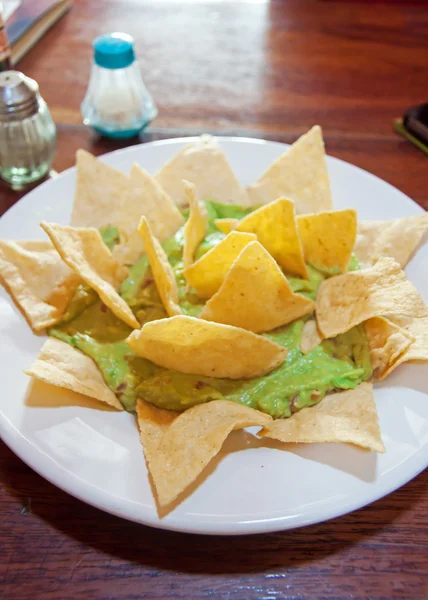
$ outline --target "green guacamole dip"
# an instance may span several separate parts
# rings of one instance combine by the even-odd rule
[[[200,403],[216,399],[232,400],[260,410],[278,418],[287,417],[301,408],[317,404],[329,391],[353,388],[371,376],[371,367],[367,342],[362,325],[332,340],[325,340],[305,356],[300,350],[300,342],[305,318],[264,335],[288,349],[287,359],[281,366],[266,376],[248,380],[228,380],[185,374],[160,367],[143,358],[136,356],[124,341],[131,332],[130,328],[113,314],[98,298],[94,291],[81,284],[71,301],[61,323],[50,330],[50,334],[76,347],[95,361],[110,389],[114,391],[126,410],[133,412],[138,396],[161,408],[180,411]],[[130,267],[128,278],[121,284],[120,293],[141,323],[166,317],[147,259],[143,257]],[[197,315],[203,307],[203,301],[191,290],[187,290],[183,274],[182,252],[183,246],[183,228],[163,244],[175,274],[178,286],[180,306],[184,314]],[[197,251],[197,256],[201,256],[225,237],[212,222],[218,218],[241,218],[251,211],[237,206],[206,202],[209,224],[207,235]],[[310,279],[306,280],[287,276],[293,290],[315,300],[318,286],[326,277],[308,265]],[[110,248],[119,241],[118,231],[113,228],[103,228],[102,235],[105,242]],[[354,270],[360,268],[354,256],[349,266]]]

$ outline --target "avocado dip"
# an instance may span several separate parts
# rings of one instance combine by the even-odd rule
[[[241,403],[269,414],[275,418],[285,418],[304,407],[316,404],[330,391],[354,388],[372,375],[372,371],[367,341],[362,324],[333,339],[325,340],[305,356],[299,348],[305,317],[263,335],[288,349],[288,355],[283,364],[266,376],[247,380],[227,380],[186,374],[166,369],[134,354],[125,341],[132,330],[114,315],[99,299],[95,291],[82,283],[76,291],[61,322],[49,330],[49,334],[72,345],[93,359],[100,370],[108,387],[115,393],[126,410],[134,411],[137,398],[141,398],[161,408],[180,411],[210,400],[225,399]],[[128,277],[122,282],[119,292],[141,323],[166,317],[147,259],[144,255],[129,270]],[[174,236],[162,244],[175,273],[179,292],[179,303],[184,314],[197,316],[205,303],[191,290],[186,290],[182,261],[183,233],[182,227]],[[222,218],[241,218],[252,211],[246,208],[206,201],[209,220],[207,235],[196,252],[197,259],[226,237],[215,226],[214,220]],[[314,300],[325,275],[308,265],[309,281],[286,275],[293,290]],[[114,226],[103,228],[100,232],[106,245],[111,249],[119,240],[119,231]],[[358,261],[353,257],[349,266],[351,271],[359,268]]]

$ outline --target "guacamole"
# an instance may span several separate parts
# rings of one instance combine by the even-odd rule
[[[299,347],[305,319],[299,320],[263,335],[288,349],[287,359],[280,367],[265,376],[248,380],[227,380],[186,374],[166,369],[134,354],[124,341],[132,331],[104,305],[93,290],[82,284],[77,290],[69,305],[61,323],[52,328],[49,333],[79,349],[95,361],[109,387],[117,396],[126,410],[133,412],[138,396],[161,408],[182,411],[197,404],[217,399],[225,399],[241,403],[269,414],[276,418],[288,417],[299,409],[316,404],[330,391],[354,388],[372,375],[368,346],[363,327],[359,326],[331,340],[326,340],[304,356]],[[128,278],[121,283],[120,293],[141,323],[167,316],[161,302],[147,258],[143,255],[129,270]],[[163,244],[177,279],[180,306],[184,314],[195,316],[201,311],[204,303],[192,290],[188,290],[183,273],[182,251],[183,247],[183,228]],[[207,234],[197,252],[198,258],[224,238],[213,222],[218,218],[241,218],[251,211],[237,206],[206,202],[209,224]],[[310,278],[306,280],[286,275],[293,290],[315,300],[318,287],[326,277],[309,265]],[[101,232],[105,242],[111,249],[119,240],[119,235],[113,226]],[[351,269],[359,269],[358,261],[353,257]]]

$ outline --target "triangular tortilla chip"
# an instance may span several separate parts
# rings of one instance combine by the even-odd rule
[[[101,228],[108,225],[117,226],[121,236],[121,243],[114,249],[114,255],[122,262],[133,264],[143,252],[143,243],[136,229],[142,214],[148,219],[157,237],[163,241],[173,235],[183,222],[181,215],[171,200],[155,180],[138,166],[134,166],[130,177],[105,164],[84,150],[78,150],[76,156],[77,177],[74,203],[72,211],[71,222],[72,226]]]
[[[256,205],[266,204],[280,197],[285,196],[295,201],[297,213],[311,213],[331,210],[333,206],[323,140],[322,131],[319,126],[314,126],[311,130],[301,137],[283,154],[278,158],[256,182],[247,188],[251,204]]]
[[[239,232],[232,232],[215,246],[189,267],[184,273],[188,284],[195,289],[200,298],[210,298],[220,287],[226,275],[232,264],[239,255],[244,247],[251,242],[257,239],[255,234]]]
[[[371,383],[363,383],[354,389],[328,395],[317,405],[302,409],[289,418],[274,421],[263,428],[259,435],[279,440],[283,442],[304,443],[338,442],[351,443],[376,452],[382,453],[386,450],[382,441]]]
[[[266,338],[245,330],[192,317],[181,315],[146,323],[141,330],[133,332],[126,341],[135,353],[163,367],[185,373],[204,375],[217,378],[238,379],[252,378],[266,374],[280,365],[286,358],[287,350]]]
[[[129,307],[116,291],[117,286],[126,274],[126,270],[118,263],[104,243],[98,230],[93,228],[77,228],[49,223],[42,221],[41,226],[49,236],[52,242],[63,259],[74,272],[88,285],[96,291],[105,305],[109,307],[116,316],[133,328],[139,328],[140,325]]]
[[[0,277],[22,311],[33,329],[39,331],[51,326],[61,319],[72,296],[80,280],[71,270],[62,259],[50,241],[30,241],[16,242],[0,240]]]
[[[52,385],[65,388],[96,399],[118,409],[123,410],[122,406],[115,394],[109,389],[94,361],[89,357],[67,343],[53,338],[48,338],[41,350],[37,359],[25,373],[29,375]]]
[[[208,320],[235,326],[258,333],[268,331],[291,322],[315,310],[315,303],[303,296],[293,292],[286,278],[275,261],[259,242],[253,241],[244,248],[231,267],[217,293],[208,300],[199,317]]]
[[[300,342],[300,348],[303,354],[307,354],[316,347],[322,342],[323,338],[321,334],[318,329],[317,324],[315,318],[307,321],[304,325]]]
[[[160,506],[168,505],[192,483],[220,450],[226,438],[232,431],[247,427],[265,425],[271,421],[270,416],[234,402],[219,400],[196,406],[179,415],[155,407],[139,399],[137,406],[137,412],[142,444],[148,467],[154,482]]]
[[[166,254],[158,240],[153,235],[150,226],[146,218],[142,217],[138,230],[144,242],[144,246],[156,284],[157,289],[167,314],[170,316],[181,314],[181,310],[178,304],[179,300],[178,294],[178,290],[174,272],[169,262]]]
[[[207,214],[204,206],[196,199],[195,186],[187,181],[183,181],[187,199],[190,207],[190,211],[188,219],[184,227],[183,263],[186,270],[194,261],[194,255],[199,245],[203,240],[206,234],[208,222]]]
[[[297,216],[297,223],[298,231],[303,247],[305,261],[322,272],[330,274],[346,273],[355,242],[357,230],[357,212],[352,209],[342,210]]]
[[[389,221],[363,221],[358,223],[357,237],[354,251],[360,262],[366,266],[371,266],[380,258],[386,256],[394,258],[402,268],[406,265],[428,228],[428,213],[396,219]]]
[[[399,264],[390,258],[381,258],[373,267],[336,276],[326,280],[320,286],[316,301],[316,314],[318,326],[322,335],[329,338],[345,332],[357,325],[375,316],[414,317],[421,317],[427,315],[427,309],[421,296],[412,283],[408,281]]]
[[[188,202],[182,180],[188,180],[196,186],[196,195],[198,200],[212,200],[229,204],[248,205],[248,196],[238,181],[231,168],[226,156],[218,144],[217,140],[209,135],[202,135],[201,137],[181,150],[155,174],[155,178],[174,201],[179,205],[184,205]]]
[[[366,321],[364,325],[370,351],[370,357],[373,370],[373,376],[376,381],[383,379],[397,366],[401,363],[400,359],[408,350],[415,340],[414,336],[404,329],[382,317],[375,317]],[[425,347],[425,353],[428,360],[428,347]]]
[[[275,201],[254,211],[242,219],[234,230],[255,233],[259,241],[285,271],[308,279],[309,275],[305,264],[302,245],[298,234],[295,216],[294,202],[284,198],[280,198]]]
[[[230,233],[231,231],[235,229],[239,222],[239,219],[233,218],[222,218],[220,219],[216,219],[215,218],[214,223],[219,230],[226,235]]]

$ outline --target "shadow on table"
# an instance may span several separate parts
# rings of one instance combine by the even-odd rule
[[[126,563],[140,565],[156,571],[168,571],[207,574],[226,574],[259,572],[277,569],[290,569],[329,557],[364,542],[384,530],[393,531],[395,522],[412,508],[428,485],[428,472],[424,473],[400,490],[355,513],[320,524],[290,531],[237,537],[216,536],[201,536],[157,530],[123,520],[93,508],[68,495],[41,478],[5,448],[1,448],[0,477],[6,489],[23,504],[22,515],[26,514],[26,509],[30,504],[33,515],[46,522],[53,528],[72,539],[106,555],[106,560],[114,557]]]

